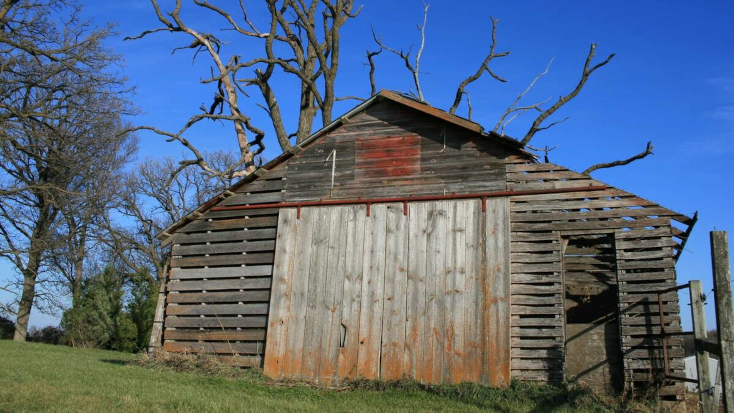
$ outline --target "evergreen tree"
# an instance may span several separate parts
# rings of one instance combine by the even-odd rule
[[[77,306],[65,312],[62,318],[62,326],[65,332],[64,340],[68,345],[90,348],[99,348],[123,351],[134,351],[136,346],[136,327],[129,314],[124,311],[125,277],[120,274],[113,268],[107,267],[100,273],[84,280]]]

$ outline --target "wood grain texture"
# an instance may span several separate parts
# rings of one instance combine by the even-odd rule
[[[380,197],[385,196],[481,192],[505,189],[505,165],[506,149],[503,144],[471,131],[439,121],[419,111],[388,101],[379,103],[353,118],[346,124],[322,137],[309,148],[289,161],[285,196],[288,201],[330,198],[335,199]]]
[[[278,279],[280,264],[294,262],[289,298],[285,287],[274,284],[265,365],[270,366],[283,354],[284,371],[268,367],[266,374],[276,377],[297,377],[326,384],[356,379],[398,380],[409,376],[425,383],[458,383],[472,380],[494,385],[506,385],[509,381],[510,336],[509,320],[501,321],[509,312],[509,236],[506,223],[507,199],[491,200],[487,213],[483,212],[479,200],[428,202],[411,204],[406,212],[402,204],[372,205],[369,218],[362,205],[303,208],[294,232],[285,221],[280,227],[276,261],[273,278]],[[291,322],[286,330],[278,321],[283,308],[290,308]],[[294,243],[281,243],[281,235],[295,237]],[[283,333],[284,346],[271,343]],[[485,358],[485,348],[494,352]],[[304,316],[292,317],[299,310]],[[295,245],[291,250],[280,245]]]

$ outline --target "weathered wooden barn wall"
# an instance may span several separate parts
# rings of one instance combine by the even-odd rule
[[[470,346],[467,334],[477,330],[465,311],[488,297],[487,282],[481,296],[467,285],[476,271],[467,263],[464,273],[455,268],[440,277],[425,277],[448,262],[433,261],[429,269],[409,260],[406,267],[385,265],[380,284],[357,288],[353,272],[311,273],[314,265],[332,266],[332,258],[311,258],[307,265],[300,261],[277,261],[275,247],[281,256],[307,255],[303,248],[319,249],[319,257],[342,253],[346,269],[346,245],[364,249],[365,238],[356,237],[358,227],[373,232],[371,223],[384,210],[384,243],[407,244],[408,257],[423,253],[411,247],[434,238],[443,230],[445,243],[455,235],[471,250],[471,224],[460,234],[450,232],[448,223],[423,239],[413,236],[428,220],[419,202],[409,202],[408,218],[401,214],[403,205],[372,204],[369,218],[364,206],[301,208],[302,218],[293,220],[294,209],[206,210],[175,228],[172,266],[165,320],[164,347],[169,350],[214,352],[235,363],[263,365],[263,352],[268,353],[265,368],[275,376],[337,380],[355,377],[399,377],[402,373],[426,382],[451,382],[462,379],[490,383],[504,383],[505,362],[469,363],[479,357],[499,357],[489,341],[478,347]],[[675,285],[675,262],[689,233],[678,228],[692,225],[693,220],[629,193],[610,187],[591,189],[582,191],[536,194],[509,194],[509,224],[510,236],[509,370],[512,377],[523,380],[563,381],[566,364],[563,263],[564,242],[577,235],[606,235],[613,238],[619,313],[619,337],[623,357],[625,385],[630,389],[662,372],[660,329],[656,291]],[[235,194],[215,203],[219,207],[324,199],[328,200],[504,191],[549,190],[604,185],[597,181],[557,165],[536,163],[525,153],[495,136],[480,135],[478,125],[422,110],[416,101],[407,106],[387,95],[337,127],[330,129],[303,148],[298,148],[253,182],[236,186]],[[666,332],[681,330],[677,294],[662,295]],[[345,223],[330,251],[332,221],[301,232],[301,227],[316,220],[313,210],[332,210],[336,221]],[[446,305],[464,305],[464,333],[457,336],[447,315],[459,317],[459,312],[430,313],[439,299]],[[341,306],[325,307],[326,296],[337,301],[337,287],[311,292],[311,275],[342,284]],[[306,243],[284,244],[278,233],[313,239],[328,230],[325,250]],[[416,298],[459,280],[467,288],[460,293],[453,290],[429,303]],[[680,338],[669,338],[672,374],[682,373]],[[596,274],[613,258],[579,260],[576,270]],[[384,323],[404,306],[395,306],[395,296],[404,301],[406,314],[418,314],[425,318]],[[388,238],[388,221],[408,227],[406,238]],[[302,363],[313,353],[330,362],[312,367]],[[323,311],[330,323],[306,323],[306,317]],[[301,335],[310,334],[299,354],[289,351],[298,348],[292,338]],[[272,281],[273,265],[287,269],[287,282],[277,275]],[[363,306],[368,295],[383,304],[380,309]],[[369,339],[354,352],[350,350],[362,335]],[[308,271],[308,277],[292,277],[291,270]],[[465,201],[468,216],[479,200]],[[480,330],[501,320],[480,320]],[[676,394],[680,387],[662,388],[662,394]],[[311,328],[339,335],[314,336]],[[419,339],[431,330],[430,345]],[[305,305],[306,312],[299,315],[291,310]],[[353,328],[359,311],[359,328]]]
[[[564,350],[562,263],[562,245],[564,236],[584,234],[610,234],[614,236],[616,249],[620,330],[626,384],[631,387],[637,382],[647,382],[662,371],[662,344],[660,336],[657,296],[654,292],[676,285],[675,254],[681,247],[674,237],[683,238],[685,234],[670,223],[676,221],[684,225],[691,225],[691,219],[624,191],[610,187],[600,191],[515,196],[511,197],[512,303],[512,376],[527,380],[561,380],[563,376]],[[512,157],[507,164],[508,187],[516,190],[601,185],[598,181],[553,164],[532,164]],[[681,331],[677,293],[663,295],[663,308],[667,332]],[[676,375],[683,374],[681,338],[670,338],[668,342],[672,373]],[[662,391],[680,392],[679,386]],[[597,268],[592,261],[587,270],[593,271]]]
[[[306,199],[396,196],[402,194],[425,195],[441,195],[454,192],[505,190],[505,145],[386,99],[374,105],[339,128],[319,139],[306,150],[252,182],[238,188],[235,194],[224,199],[216,206],[254,205]],[[173,256],[164,327],[164,349],[172,351],[210,352],[220,354],[225,360],[244,365],[261,364],[265,345],[265,337],[278,213],[278,209],[251,209],[228,211],[208,211],[178,230],[173,237]],[[331,186],[332,160],[326,160],[335,148],[336,154],[334,187]],[[404,167],[404,157],[412,158],[413,167]]]
[[[508,198],[493,198],[486,201],[486,211],[482,211],[481,200],[466,200],[411,203],[405,211],[403,204],[377,204],[371,206],[368,217],[366,205],[302,208],[300,220],[295,209],[281,209],[279,224],[264,372],[269,376],[307,379],[326,383],[357,379],[397,380],[408,376],[424,383],[456,383],[467,381],[499,386],[508,385],[510,376],[509,274]]]
[[[253,209],[244,211],[209,211],[174,234],[170,278],[168,288],[163,348],[168,351],[206,352],[220,354],[223,359],[242,365],[261,365],[264,349],[278,214],[278,209]],[[286,170],[283,166],[271,171],[244,187],[236,194],[226,199],[222,204],[233,205],[277,202],[283,200]]]
[[[288,162],[287,201],[323,199],[371,198],[416,195],[437,195],[505,190],[504,145],[405,106],[386,100],[367,109]]]

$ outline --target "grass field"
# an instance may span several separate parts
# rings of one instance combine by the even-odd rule
[[[374,383],[343,391],[326,390],[309,386],[279,386],[254,373],[235,379],[201,374],[146,368],[134,363],[134,355],[108,351],[75,349],[61,346],[0,341],[0,411],[17,412],[49,411],[54,412],[338,412],[464,412],[487,411],[510,412],[574,412],[578,411],[601,412],[621,409],[600,403],[583,391],[568,391],[546,386],[514,385],[509,389],[500,390],[471,385],[447,386],[429,388],[413,383],[406,383],[399,386]]]

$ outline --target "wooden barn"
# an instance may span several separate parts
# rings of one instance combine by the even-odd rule
[[[207,203],[159,235],[164,245],[172,244],[172,261],[165,289],[162,346],[165,350],[215,353],[234,364],[262,366],[267,376],[333,383],[356,379],[397,380],[407,376],[424,383],[472,382],[505,387],[511,379],[551,382],[574,379],[607,391],[630,389],[661,379],[666,367],[670,375],[684,375],[682,337],[661,339],[661,321],[666,332],[680,331],[678,294],[664,293],[659,303],[657,292],[676,285],[675,264],[696,220],[553,163],[540,163],[514,139],[484,131],[480,125],[391,92],[382,91]],[[674,396],[684,390],[675,382],[658,381],[662,395]]]

